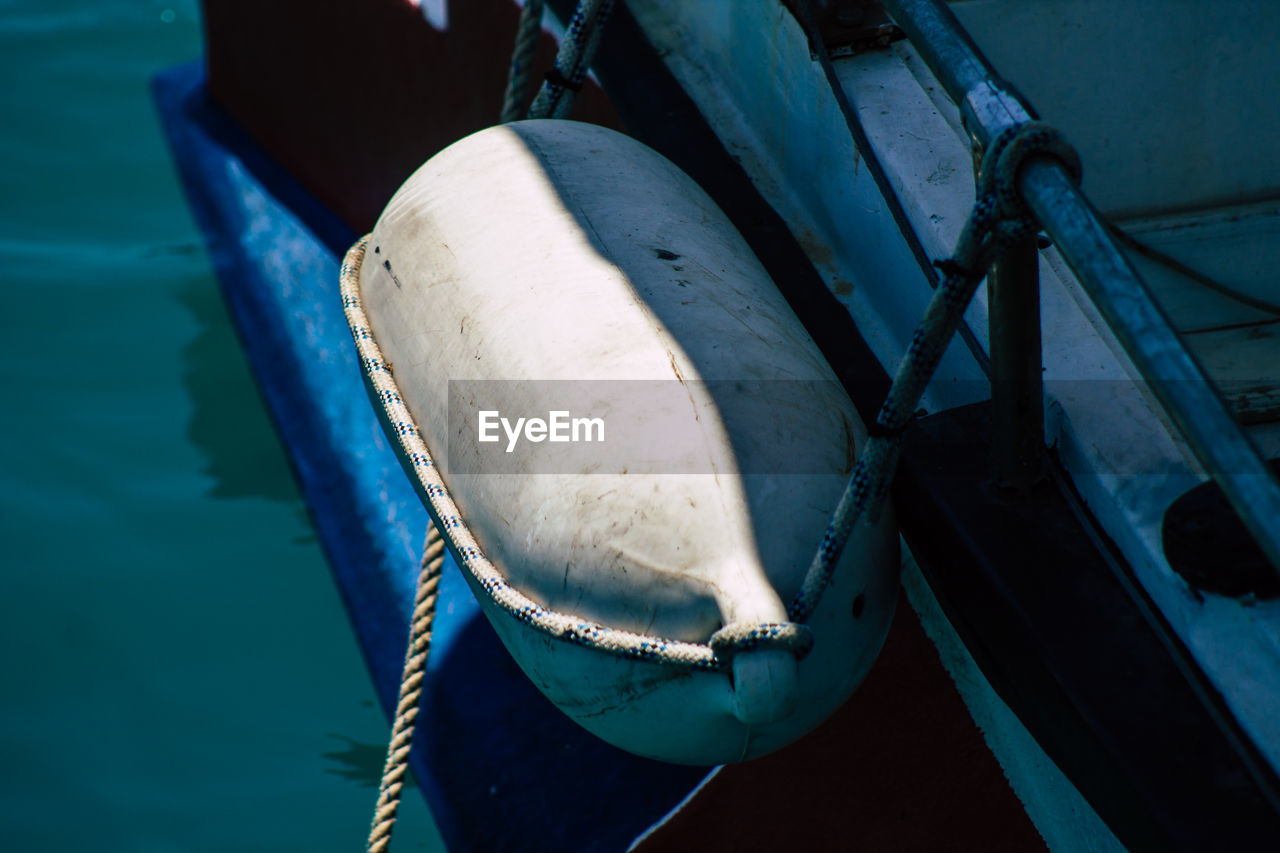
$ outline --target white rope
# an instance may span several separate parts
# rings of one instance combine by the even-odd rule
[[[444,543],[438,528],[429,521],[420,567],[398,702],[367,847],[368,853],[385,853],[389,848],[408,765],[414,729],[430,647],[439,584],[444,558]]]

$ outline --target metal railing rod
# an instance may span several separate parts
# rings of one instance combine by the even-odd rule
[[[1003,483],[1014,488],[1027,488],[1043,478],[1045,449],[1039,275],[1039,255],[1036,236],[1032,235],[1015,241],[992,266],[987,275],[991,394],[994,435],[992,443],[996,477]]]
[[[949,96],[959,106],[967,130],[981,148],[986,149],[1001,132],[1031,119],[1031,110],[1014,94],[1008,90],[948,7],[933,0],[881,0],[881,4],[905,34]]]
[[[1019,191],[1150,386],[1208,473],[1213,477],[1276,571],[1280,573],[1280,485],[1230,414],[1203,371],[1061,163],[1048,157],[1030,158],[1018,175]],[[946,6],[934,0],[882,0],[882,5],[901,27],[951,98],[959,105],[969,133],[984,147],[1002,131],[1030,119],[1031,110],[999,82],[998,76]]]
[[[1206,470],[1211,474],[1273,565],[1280,570],[1280,487],[1164,314],[1096,214],[1059,164],[1042,157],[1029,161],[1018,176],[1021,193],[1080,282]]]

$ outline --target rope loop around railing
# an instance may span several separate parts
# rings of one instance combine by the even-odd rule
[[[990,195],[995,203],[993,213],[998,221],[1029,220],[1032,216],[1017,187],[1018,172],[1023,164],[1032,156],[1048,156],[1058,160],[1076,185],[1080,184],[1082,177],[1082,163],[1077,151],[1056,128],[1044,122],[1032,121],[1009,128],[997,136],[984,155],[977,181],[977,192],[979,197]]]
[[[978,287],[993,263],[1013,241],[1034,231],[1037,226],[1018,193],[1016,180],[1019,168],[1029,157],[1045,155],[1059,158],[1077,183],[1081,173],[1079,156],[1056,129],[1039,122],[1028,122],[1001,133],[983,155],[975,201],[951,257],[935,263],[943,274],[895,374],[890,390],[873,424],[840,501],[797,594],[788,610],[793,621],[804,622],[817,606],[857,522],[878,520],[886,501],[908,423],[912,419],[925,390]]]

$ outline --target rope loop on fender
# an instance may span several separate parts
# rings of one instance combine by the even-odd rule
[[[789,651],[798,659],[803,659],[812,649],[814,642],[812,631],[807,625],[791,622],[767,623],[741,622],[731,622],[713,633],[708,644],[719,658],[729,661],[739,653],[767,648]]]
[[[408,462],[427,508],[462,570],[472,579],[490,602],[514,618],[551,637],[621,657],[696,670],[726,671],[733,656],[755,648],[773,647],[790,649],[799,659],[812,647],[812,636],[807,626],[790,623],[733,623],[717,632],[719,639],[708,643],[689,642],[612,628],[587,619],[546,608],[513,586],[482,550],[450,494],[372,334],[360,300],[359,273],[368,242],[367,236],[353,246],[344,259],[340,271],[340,287],[343,306],[366,376]]]

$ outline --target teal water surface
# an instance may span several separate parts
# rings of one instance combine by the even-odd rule
[[[184,203],[148,90],[151,74],[201,53],[196,2],[0,0],[0,258],[6,304],[1,320],[8,351],[0,362],[0,542],[0,849],[52,851],[315,851],[363,849],[387,729],[313,531],[220,299],[200,235]],[[396,850],[439,850],[439,841],[416,790],[403,807]]]

